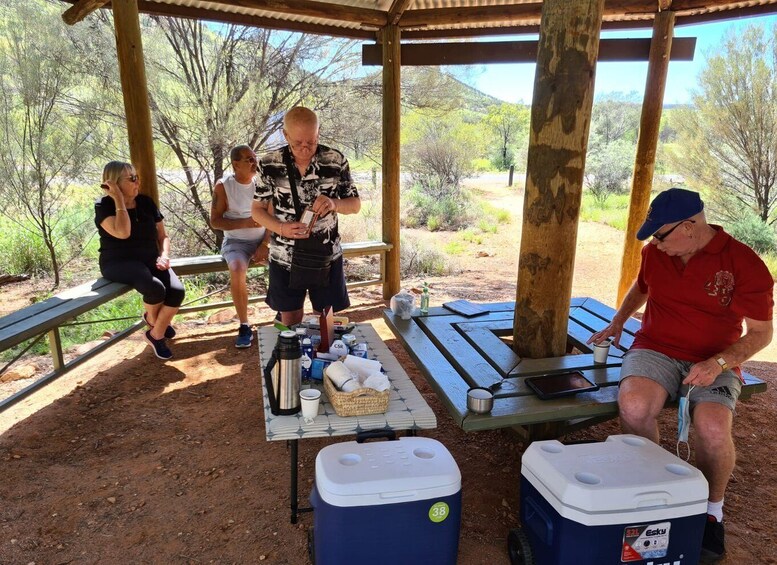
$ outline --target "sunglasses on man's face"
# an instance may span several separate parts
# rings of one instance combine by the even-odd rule
[[[240,162],[255,163],[257,162],[255,157],[245,157],[247,158],[237,159],[236,162]]]
[[[695,223],[695,220],[683,220],[676,225],[665,232],[661,233],[656,232],[651,236],[659,242],[663,242],[671,233],[681,225],[686,222]]]

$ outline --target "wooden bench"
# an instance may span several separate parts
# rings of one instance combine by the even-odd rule
[[[617,416],[617,386],[620,376],[621,358],[631,345],[641,322],[635,319],[628,320],[619,348],[611,347],[608,362],[602,365],[594,364],[592,348],[585,343],[592,333],[606,326],[615,314],[613,309],[591,298],[574,298],[571,303],[569,321],[569,350],[577,349],[579,354],[547,359],[520,359],[502,338],[512,338],[514,302],[484,304],[487,314],[469,319],[441,307],[431,308],[428,316],[402,320],[388,310],[384,310],[384,319],[419,368],[457,424],[466,431],[514,427],[530,439],[555,437]],[[588,379],[600,385],[600,390],[547,401],[539,399],[526,385],[523,377],[564,372],[579,369]],[[487,387],[495,383],[503,383],[495,396],[494,408],[490,414],[480,415],[470,413],[466,406],[467,389],[474,386]],[[766,383],[746,373],[741,399],[766,389]]]
[[[5,351],[30,339],[48,334],[48,344],[53,360],[54,370],[28,387],[8,398],[0,401],[0,410],[16,402],[25,396],[136,331],[144,325],[138,312],[138,321],[125,330],[104,341],[87,352],[66,363],[64,357],[59,329],[67,322],[132,290],[129,286],[100,278],[88,282],[0,318],[0,352]],[[184,276],[224,271],[228,270],[226,263],[219,254],[171,259],[171,266],[179,276]],[[344,257],[354,257],[380,254],[381,258],[381,269],[379,278],[349,283],[348,287],[382,284],[385,279],[385,255],[394,245],[381,242],[368,241],[342,244]],[[179,312],[218,308],[232,305],[230,301],[183,308]],[[265,297],[252,297],[253,303]]]

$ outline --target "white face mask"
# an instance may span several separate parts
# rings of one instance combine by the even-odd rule
[[[691,425],[690,404],[689,397],[695,385],[690,385],[688,391],[685,396],[680,396],[678,403],[678,426],[676,450],[677,456],[682,458],[687,462],[690,457],[690,448],[688,444],[689,430]],[[683,458],[680,454],[681,443],[685,443],[687,450],[687,456]]]

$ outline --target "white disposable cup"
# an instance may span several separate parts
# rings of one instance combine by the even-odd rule
[[[310,388],[311,389],[304,389],[300,391],[301,410],[304,421],[308,424],[313,423],[314,419],[318,415],[321,393],[319,390]]]
[[[607,362],[608,355],[611,343],[608,339],[593,346],[594,360],[595,363],[604,364]]]

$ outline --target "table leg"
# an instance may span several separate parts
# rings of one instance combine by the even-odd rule
[[[294,439],[295,440],[289,440],[290,448],[290,462],[291,466],[290,473],[291,480],[290,487],[290,499],[291,521],[292,524],[296,524],[298,515],[298,440]]]

